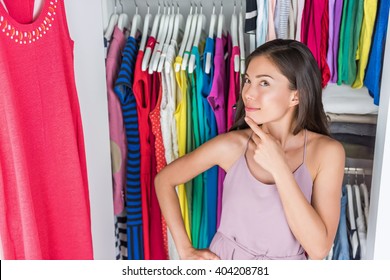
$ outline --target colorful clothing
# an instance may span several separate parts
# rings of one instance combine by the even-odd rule
[[[140,157],[140,140],[139,135],[137,107],[136,100],[132,89],[133,85],[134,71],[138,47],[138,43],[135,38],[129,36],[123,54],[123,59],[114,90],[118,97],[121,103],[124,123],[127,137],[127,145],[126,182],[126,200],[127,222],[128,260],[141,260],[145,258],[144,253],[144,237],[142,205],[142,195],[140,179],[141,164]]]

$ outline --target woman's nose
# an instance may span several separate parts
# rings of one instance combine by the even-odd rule
[[[244,93],[244,99],[248,100],[246,101],[254,100],[254,97],[252,93],[251,94],[251,89],[247,89]]]

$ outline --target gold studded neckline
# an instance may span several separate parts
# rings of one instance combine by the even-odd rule
[[[18,44],[28,44],[33,43],[41,39],[51,28],[56,15],[56,11],[58,4],[58,0],[45,0],[44,6],[41,12],[35,21],[29,24],[23,24],[18,22],[12,18],[2,5],[0,2],[0,36],[6,36],[12,41]]]

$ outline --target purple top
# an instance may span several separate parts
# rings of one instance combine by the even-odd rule
[[[303,260],[307,258],[304,250],[291,231],[287,221],[277,188],[274,184],[265,184],[257,180],[249,170],[244,152],[228,171],[225,178],[224,184],[223,203],[221,219],[219,228],[210,245],[210,250],[223,259],[301,259]],[[305,163],[306,143],[306,134],[305,140],[302,164],[293,172],[294,178],[302,191],[306,199],[310,202],[311,200],[313,182],[308,169]]]
[[[329,45],[329,49],[332,49],[332,55],[331,59],[333,60],[332,64],[331,73],[331,82],[336,83],[338,78],[337,67],[338,60],[339,40],[339,34],[341,22],[343,6],[343,0],[335,0],[334,6],[333,9],[334,13],[333,20],[334,18],[333,33],[333,44]],[[329,37],[331,36],[330,34]]]

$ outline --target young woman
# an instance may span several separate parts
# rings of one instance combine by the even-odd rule
[[[344,169],[345,153],[341,144],[329,136],[326,116],[323,109],[322,101],[321,74],[309,49],[298,41],[277,39],[266,43],[257,48],[247,59],[247,66],[241,95],[237,104],[236,123],[229,132],[218,136],[207,142],[194,151],[178,159],[167,166],[158,174],[155,180],[156,190],[161,209],[174,240],[181,259],[323,259],[328,253],[333,243],[339,220],[341,191]],[[224,183],[221,220],[220,225],[208,249],[197,250],[193,248],[184,227],[175,186],[190,180],[214,165],[218,165],[227,172]]]

